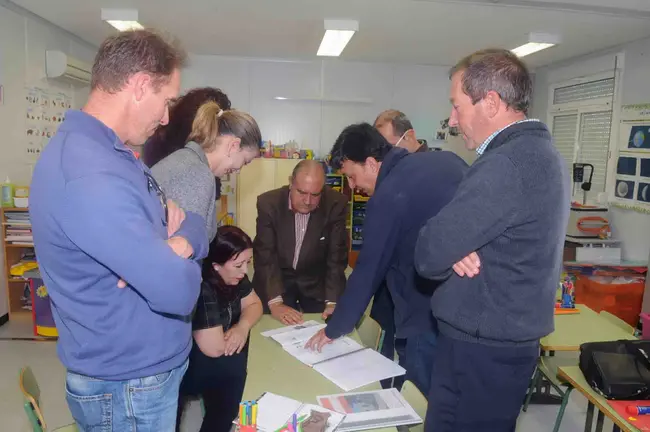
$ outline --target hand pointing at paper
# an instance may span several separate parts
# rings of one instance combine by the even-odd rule
[[[327,337],[325,333],[325,329],[320,329],[315,335],[311,337],[305,345],[305,349],[316,350],[320,352],[324,346],[333,342],[334,340]]]

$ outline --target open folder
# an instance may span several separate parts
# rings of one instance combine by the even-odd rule
[[[269,336],[282,345],[284,350],[303,363],[313,368],[345,391],[351,390],[371,383],[405,374],[405,369],[373,350],[363,346],[349,337],[338,338],[331,343],[324,346],[320,352],[304,348],[307,341],[320,330],[325,327],[325,323],[315,325],[304,325],[286,331],[274,333]]]

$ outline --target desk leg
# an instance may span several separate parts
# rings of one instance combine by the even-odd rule
[[[588,401],[587,413],[586,414],[585,427],[584,432],[591,432],[592,430],[593,419],[594,409],[594,405],[590,402]]]
[[[599,410],[597,417],[596,428],[596,432],[602,432],[604,424],[604,416],[603,412]]]

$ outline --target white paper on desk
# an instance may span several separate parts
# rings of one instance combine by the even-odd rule
[[[328,409],[321,406],[308,404],[303,404],[297,414],[296,412],[298,418],[304,415],[311,416],[311,411],[315,411],[323,413],[329,413],[330,417],[328,418],[326,427],[324,432],[332,432],[338,428],[340,424],[344,421],[345,415]]]
[[[378,381],[396,376],[404,375],[406,371],[395,362],[385,357],[372,349],[364,349],[342,357],[335,358],[325,362],[314,365],[314,369],[345,391],[349,391]]]
[[[327,324],[319,324],[307,327],[286,332],[279,334],[272,335],[271,338],[279,343],[284,346],[300,343],[304,344],[315,334],[321,329],[325,328]]]
[[[305,348],[306,341],[298,341],[291,344],[283,346],[286,351],[300,361],[310,366],[342,356],[348,355],[357,351],[365,349],[364,347],[349,337],[343,337],[335,340],[332,343],[324,345],[320,352],[310,349]]]
[[[317,397],[318,402],[323,406],[345,414],[345,419],[337,430],[343,432],[419,424],[422,420],[415,411],[395,388],[371,391],[330,395]]]
[[[265,431],[275,431],[284,425],[301,406],[302,404],[298,401],[271,393],[266,393],[258,400],[257,427]]]
[[[289,326],[282,327],[275,329],[270,330],[260,333],[264,337],[270,337],[274,335],[280,334],[308,327],[320,325],[315,321],[311,320],[303,323]]]

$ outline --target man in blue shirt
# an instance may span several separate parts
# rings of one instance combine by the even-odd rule
[[[436,284],[417,276],[414,266],[414,249],[420,228],[452,199],[467,167],[464,161],[451,152],[430,152],[412,153],[392,145],[371,125],[365,123],[346,127],[338,138],[332,150],[332,165],[346,175],[351,188],[362,190],[372,197],[367,203],[363,234],[364,242],[354,269],[327,325],[308,342],[307,347],[317,349],[337,338],[352,331],[364,312],[370,300],[384,280],[395,305],[395,329],[397,338],[406,340],[406,344],[397,346],[401,365],[407,370],[406,379],[412,381],[424,394],[428,393],[433,350],[436,338],[436,326],[428,306],[432,292]]]
[[[168,123],[168,106],[178,94],[180,83],[179,71],[185,60],[185,53],[150,30],[122,32],[109,38],[99,48],[92,70],[91,93],[83,110],[70,112],[43,152],[36,166],[31,186],[30,214],[39,266],[52,300],[53,313],[59,334],[58,354],[67,371],[66,385],[68,406],[81,430],[107,430],[174,431],[179,383],[186,369],[191,342],[190,316],[197,300],[201,279],[200,268],[196,260],[205,257],[208,248],[205,222],[197,215],[184,212],[166,198],[147,169],[126,145],[142,145],[158,126]]]

